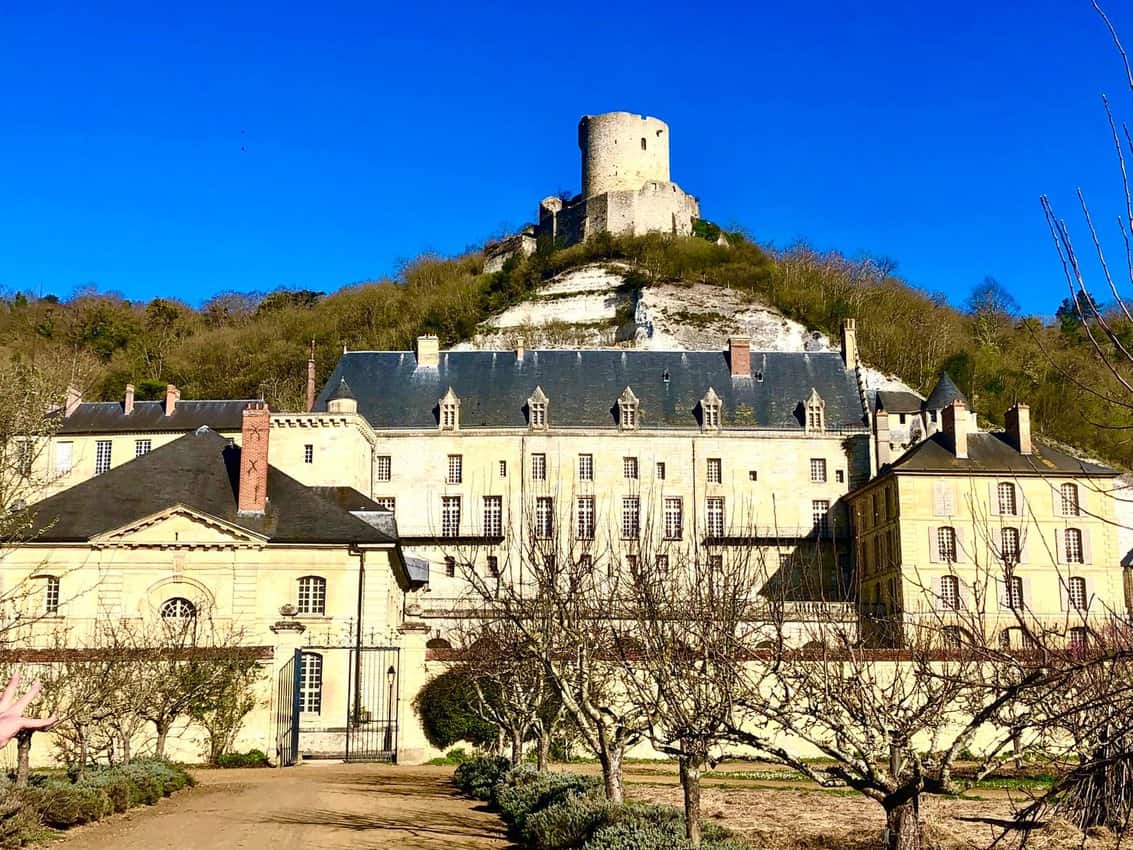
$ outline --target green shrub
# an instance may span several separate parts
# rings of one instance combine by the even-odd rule
[[[572,850],[581,846],[599,829],[615,820],[623,806],[609,802],[600,791],[595,790],[582,794],[573,791],[527,816],[522,837],[532,850]]]
[[[270,767],[269,757],[262,751],[255,748],[245,753],[227,753],[220,756],[217,760],[217,766],[221,768],[255,768]]]
[[[27,795],[9,786],[0,793],[0,848],[18,848],[30,843],[40,841],[46,838],[48,833],[40,820],[37,809],[28,802]]]
[[[495,801],[505,819],[514,825],[522,833],[530,815],[565,798],[569,794],[589,791],[598,784],[594,778],[571,773],[534,772],[521,769],[512,772],[498,787]]]
[[[454,782],[461,791],[469,796],[485,801],[493,799],[493,788],[510,768],[510,761],[500,757],[478,757],[465,762],[458,766],[454,774]]]
[[[66,781],[50,780],[39,787],[27,790],[29,803],[35,810],[44,824],[54,828],[65,828],[98,820],[114,810],[108,795],[101,789],[85,783],[75,784]]]
[[[126,812],[135,802],[134,785],[130,778],[119,769],[110,769],[91,773],[82,783],[91,787],[100,789],[106,794],[115,813]]]

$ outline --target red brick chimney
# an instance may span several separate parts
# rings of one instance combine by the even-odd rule
[[[1029,406],[1021,403],[1015,403],[1006,413],[1005,419],[1007,432],[1015,448],[1023,455],[1029,455],[1033,453]]]
[[[180,391],[175,385],[167,384],[164,408],[166,417],[174,413],[176,405],[180,398]]]
[[[751,373],[750,356],[750,336],[733,336],[728,339],[729,347],[729,360],[732,377],[750,377]]]
[[[243,410],[240,467],[240,476],[238,494],[238,512],[248,514],[263,514],[266,508],[268,475],[268,446],[270,419],[270,412],[266,402],[252,402]]]
[[[316,388],[316,372],[315,349],[315,342],[312,338],[311,343],[310,353],[307,365],[306,411],[311,412],[314,408]]]
[[[135,385],[131,383],[126,385],[124,405],[124,414],[129,415],[133,412],[135,403]]]
[[[941,415],[944,434],[952,438],[955,457],[959,459],[968,459],[968,436],[970,428],[970,418],[965,405],[961,400],[957,399],[942,410]]]

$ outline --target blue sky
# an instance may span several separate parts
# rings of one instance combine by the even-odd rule
[[[221,290],[268,290],[283,285],[327,290],[392,273],[400,262],[428,249],[448,255],[532,218],[540,197],[580,185],[575,129],[579,115],[620,109],[657,115],[672,126],[672,177],[701,200],[703,215],[783,247],[802,238],[819,247],[891,257],[911,283],[959,301],[987,274],[996,277],[1032,312],[1051,313],[1066,292],[1037,200],[1044,191],[1074,221],[1074,188],[1082,185],[1098,219],[1110,221],[1124,208],[1099,95],[1109,91],[1122,119],[1131,111],[1118,58],[1088,0],[924,3],[862,2],[667,4],[374,4],[11,4],[0,17],[0,287],[67,294],[88,282],[134,299],[170,295],[196,303]],[[1133,48],[1130,5],[1113,1],[1109,12]]]

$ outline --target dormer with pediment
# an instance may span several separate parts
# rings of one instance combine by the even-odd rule
[[[714,388],[710,387],[700,403],[701,409],[701,426],[704,431],[718,431],[721,427],[721,416],[722,402]]]
[[[618,401],[619,415],[619,429],[623,431],[634,431],[638,429],[640,424],[640,417],[639,400],[630,387],[626,386]]]
[[[811,392],[804,404],[804,428],[807,433],[821,433],[825,431],[825,402],[813,386]]]
[[[540,386],[537,386],[527,402],[528,410],[528,422],[530,430],[539,431],[546,431],[549,427],[549,400]]]
[[[450,385],[444,396],[438,401],[439,415],[439,429],[443,431],[457,431],[460,427],[460,411],[461,401]]]

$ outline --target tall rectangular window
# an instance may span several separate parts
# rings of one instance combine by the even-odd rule
[[[455,558],[451,556],[444,557],[444,569],[446,577],[455,577],[456,571],[456,563]]]
[[[299,579],[298,586],[298,614],[319,615],[325,614],[326,606],[326,579],[318,576],[307,576]]]
[[[140,457],[151,452],[152,442],[150,439],[139,439],[135,441],[135,457]]]
[[[998,513],[1004,515],[1016,515],[1018,506],[1015,485],[1012,483],[1004,482],[997,485]]]
[[[454,537],[459,536],[460,529],[461,502],[460,497],[447,496],[442,498],[442,536],[449,537]]]
[[[44,610],[46,614],[51,615],[57,614],[59,610],[60,598],[60,579],[55,576],[49,576],[45,578],[44,597]]]
[[[1060,486],[1061,515],[1066,516],[1078,516],[1080,512],[1079,496],[1077,484],[1072,483],[1065,483]]]
[[[71,471],[73,463],[73,442],[68,441],[57,443],[55,447],[55,471],[57,475],[65,475]]]
[[[447,474],[446,483],[451,484],[458,484],[462,483],[462,455],[448,455],[447,460]]]
[[[1087,599],[1086,580],[1082,577],[1070,577],[1068,581],[1068,596],[1071,607],[1079,611],[1087,609]]]
[[[110,440],[98,440],[96,443],[95,466],[95,474],[102,474],[110,469],[111,461],[112,444]]]
[[[1010,565],[1019,563],[1021,552],[1021,542],[1019,529],[1011,527],[1001,528],[1001,555],[1004,562]]]
[[[531,457],[531,474],[532,480],[546,480],[546,454],[533,454]]]
[[[500,460],[498,463],[498,472],[499,478],[507,478],[507,460]]]
[[[586,481],[593,481],[593,454],[580,454],[578,457],[578,474],[579,480]]]
[[[304,464],[313,464],[314,448],[313,444],[306,444],[304,447]]]
[[[1075,563],[1080,564],[1084,562],[1084,557],[1082,541],[1082,533],[1079,529],[1072,528],[1064,530],[1065,559],[1066,563]]]
[[[711,484],[718,484],[722,483],[722,462],[720,458],[707,458],[707,482]]]
[[[593,540],[595,533],[595,501],[593,497],[579,497],[577,503],[577,538],[583,540]]]
[[[299,708],[302,713],[321,713],[322,667],[322,656],[316,653],[302,652],[300,664],[300,681]]]
[[[1021,577],[1011,576],[1007,582],[1007,603],[1010,608],[1018,610],[1023,608],[1024,604],[1024,594],[1023,581]]]
[[[706,500],[706,530],[707,536],[716,538],[723,537],[725,532],[725,507],[723,498],[710,498]]]
[[[623,539],[635,539],[639,537],[640,531],[640,505],[638,497],[623,497],[622,502],[622,526],[621,530]]]
[[[680,539],[683,535],[683,507],[681,498],[666,497],[664,501],[664,535],[666,539],[675,540]]]
[[[625,479],[638,479],[639,475],[638,462],[638,458],[634,457],[623,457],[623,475]]]
[[[534,428],[546,428],[546,402],[535,402],[533,401],[529,403],[530,421],[530,425]]]
[[[946,575],[941,578],[941,603],[943,608],[950,610],[959,610],[959,580],[957,576],[951,575]]]
[[[665,480],[666,476],[666,464],[663,462],[658,462],[656,465],[656,478],[659,480]]]
[[[536,497],[535,532],[538,538],[545,539],[552,537],[553,533],[553,501],[551,497]]]
[[[655,557],[655,568],[658,575],[664,577],[668,575],[669,569],[669,556],[666,554],[660,554]]]
[[[825,483],[827,480],[827,467],[826,460],[822,458],[812,458],[810,461],[810,481],[813,483]]]
[[[492,578],[498,578],[500,577],[498,556],[490,555],[486,557],[487,571],[488,576]]]
[[[378,481],[391,481],[391,456],[387,455],[379,455],[377,459],[376,477]]]
[[[812,500],[812,517],[813,525],[817,533],[824,536],[830,534],[829,513],[830,504],[828,500]]]
[[[483,535],[490,537],[502,537],[502,496],[485,496],[483,500]]]
[[[950,527],[941,527],[937,529],[937,560],[948,563],[954,563],[957,559],[957,545],[955,528]]]

